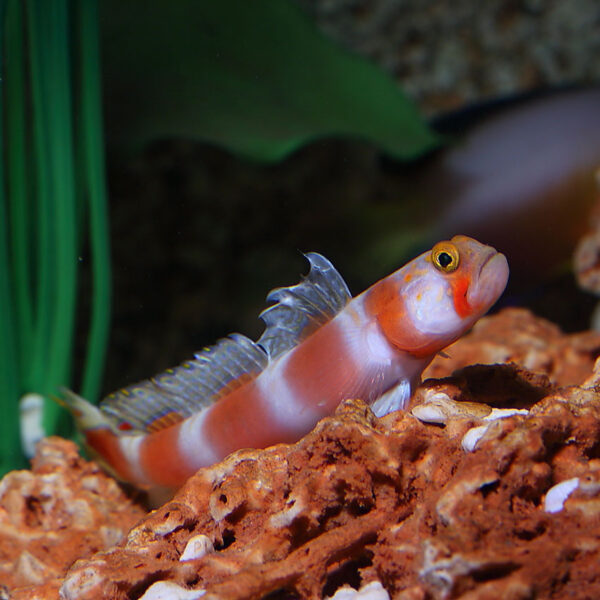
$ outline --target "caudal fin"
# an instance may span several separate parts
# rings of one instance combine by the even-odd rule
[[[74,417],[79,428],[83,431],[100,427],[107,427],[114,430],[114,425],[100,409],[69,389],[61,388],[62,398],[58,400],[71,412]]]

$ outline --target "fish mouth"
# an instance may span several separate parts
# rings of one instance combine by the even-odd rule
[[[484,269],[495,256],[501,254],[493,248],[490,247],[486,257],[485,258],[481,264],[479,270],[478,276],[482,276],[481,275]]]
[[[473,306],[478,307],[478,313],[482,314],[488,310],[498,299],[504,290],[508,281],[509,269],[506,257],[501,253],[491,247],[480,265],[476,283],[470,291],[468,298],[469,303]]]

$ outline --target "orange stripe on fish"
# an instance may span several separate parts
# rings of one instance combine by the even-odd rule
[[[152,480],[155,485],[167,487],[176,487],[193,474],[194,470],[189,468],[188,464],[178,455],[178,441],[181,428],[179,424],[144,436],[141,442],[139,454],[139,466],[144,473],[151,474]]]
[[[424,368],[438,352],[461,336],[493,305],[503,291],[509,275],[506,258],[492,248],[464,236],[455,236],[451,241],[442,241],[352,300],[346,284],[328,260],[316,253],[307,254],[311,269],[299,285],[275,289],[266,298],[274,303],[260,315],[267,327],[257,343],[237,333],[196,354],[194,358],[155,377],[111,394],[96,408],[71,392],[65,392],[65,399],[86,437],[87,443],[120,478],[140,485],[176,488],[198,469],[216,462],[237,449],[295,441],[310,430],[320,418],[332,413],[342,399],[359,397],[367,401],[378,416],[404,408]]]
[[[127,481],[133,481],[138,479],[135,469],[124,452],[119,439],[109,428],[98,428],[85,431],[85,437],[87,445],[91,448],[93,453],[99,457],[99,461],[104,465],[120,479]]]
[[[457,313],[461,317],[466,317],[471,313],[472,309],[467,300],[467,294],[469,286],[469,280],[467,277],[457,278],[452,285],[454,307]]]

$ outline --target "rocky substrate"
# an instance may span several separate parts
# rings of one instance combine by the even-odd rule
[[[600,351],[600,334],[563,335],[557,328],[522,310],[510,309],[481,321],[471,333],[431,364],[427,379],[417,391],[408,410],[377,419],[361,400],[349,400],[296,444],[241,451],[193,476],[171,501],[141,519],[117,545],[110,545],[141,513],[93,464],[83,462],[65,442],[54,440],[41,444],[33,471],[9,474],[0,484],[0,576],[5,586],[4,597],[83,599],[213,599],[354,598],[420,600],[454,598],[475,599],[600,598],[600,364],[593,366]],[[75,471],[69,484],[33,494],[47,448],[60,448],[44,473]],[[52,568],[33,579],[14,576],[27,553]],[[95,543],[57,543],[58,531],[83,541],[97,535]],[[78,518],[81,494],[94,517]],[[83,484],[82,471],[93,475],[94,485]],[[39,555],[47,537],[48,552]],[[52,510],[60,500],[62,511]],[[100,533],[109,525],[113,533]]]
[[[130,528],[145,514],[145,510],[126,496],[115,480],[106,475],[95,463],[85,461],[79,456],[77,446],[72,442],[54,437],[39,442],[31,471],[15,471],[8,474],[0,481],[0,600],[11,596],[8,590],[13,590],[14,596],[22,598],[56,598],[65,572],[78,557],[91,555],[100,550],[108,549],[121,540]]]

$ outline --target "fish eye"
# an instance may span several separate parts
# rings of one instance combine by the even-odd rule
[[[455,271],[459,265],[459,252],[455,245],[449,242],[440,242],[434,246],[431,252],[431,259],[435,268],[442,272],[447,273]]]

